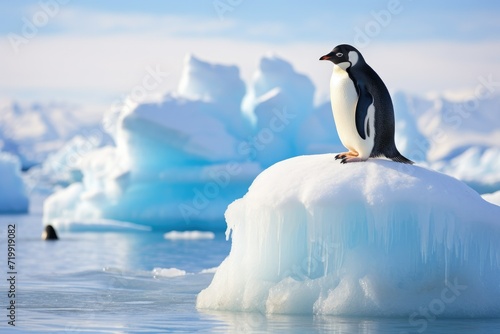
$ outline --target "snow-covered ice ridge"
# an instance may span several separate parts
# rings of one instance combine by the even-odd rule
[[[316,107],[313,103],[315,87],[307,76],[296,72],[290,64],[275,56],[263,56],[247,90],[236,66],[211,64],[187,55],[177,93],[169,93],[158,103],[125,104],[121,109],[108,111],[103,122],[117,145],[93,149],[73,163],[71,170],[64,171],[69,182],[75,182],[75,168],[83,174],[83,180],[55,193],[45,202],[44,221],[64,229],[72,229],[71,222],[123,221],[165,230],[220,230],[225,228],[223,213],[231,202],[245,193],[252,181],[261,171],[279,161],[298,155],[337,152],[344,149],[337,136],[329,102]],[[490,96],[477,102],[478,109],[472,114],[469,104],[450,102],[441,98],[421,99],[398,93],[394,97],[397,124],[396,141],[401,152],[411,159],[460,178],[473,185],[483,193],[500,189],[500,174],[497,169],[500,158],[500,118],[495,115],[500,96]],[[68,143],[62,152],[52,155],[41,168],[42,174],[54,175],[54,166],[63,166],[89,143],[78,137]]]
[[[85,136],[90,138],[92,142],[100,141],[109,143],[108,138],[104,138],[105,134],[97,131],[99,123],[98,113],[93,109],[83,109],[69,104],[59,103],[21,103],[14,101],[1,99],[0,104],[0,150],[19,156],[23,170],[30,168],[45,161],[49,155],[63,147],[66,142],[77,136]]]
[[[424,317],[421,312],[431,312],[433,316],[460,317],[500,316],[500,207],[487,202],[475,191],[452,177],[417,166],[402,165],[385,159],[342,165],[334,159],[334,153],[296,157],[277,163],[259,175],[244,196],[230,205],[225,213],[232,244],[231,252],[218,269],[210,286],[199,294],[196,307],[204,309],[251,311],[269,313],[303,313],[376,316],[409,316],[415,321]]]

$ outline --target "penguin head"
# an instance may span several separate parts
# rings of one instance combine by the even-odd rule
[[[346,44],[342,44],[337,46],[329,53],[321,57],[319,60],[329,60],[343,69],[346,70],[349,68],[354,66],[360,62],[365,62],[360,52],[354,47],[350,45]]]

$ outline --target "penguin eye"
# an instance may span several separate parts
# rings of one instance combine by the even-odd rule
[[[343,53],[339,52],[340,53],[336,53],[337,58],[338,57],[342,57],[343,55]]]

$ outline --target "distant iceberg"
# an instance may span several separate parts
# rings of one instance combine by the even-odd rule
[[[116,146],[96,147],[78,158],[66,179],[73,177],[76,171],[80,171],[82,179],[50,196],[45,202],[43,222],[59,229],[70,230],[84,226],[95,228],[95,222],[121,221],[148,226],[160,230],[223,230],[225,226],[223,215],[228,205],[246,192],[253,179],[266,167],[280,160],[301,154],[329,152],[341,144],[335,134],[331,111],[323,107],[313,108],[314,86],[306,76],[296,73],[290,64],[274,56],[263,57],[249,93],[245,96],[245,85],[240,77],[238,68],[234,66],[211,64],[187,55],[178,91],[167,95],[159,102],[147,102],[110,111],[104,118],[105,128],[114,139]],[[53,155],[51,166],[59,166],[81,148],[82,142],[76,137],[63,152]],[[244,114],[241,104],[249,104],[249,114]]]
[[[192,102],[181,99],[166,100],[162,105],[148,104],[141,105],[120,119],[119,133],[116,147],[109,146],[90,152],[81,159],[79,166],[83,175],[83,180],[53,194],[44,203],[44,224],[52,223],[56,228],[72,229],[71,224],[60,224],[60,222],[108,219],[130,222],[164,230],[219,230],[223,228],[222,216],[226,207],[235,197],[244,193],[251,181],[261,170],[259,166],[238,157],[236,149],[237,141],[225,131],[222,124],[204,114],[202,102]],[[180,125],[191,120],[195,125],[190,127]]]
[[[62,103],[20,103],[8,100],[0,100],[0,150],[18,156],[21,162],[22,169],[26,170],[41,163],[52,153],[62,148],[67,141],[78,135],[87,137],[93,134],[97,128],[98,120],[97,113],[91,108],[84,109]]]
[[[93,150],[79,159],[78,168],[83,176],[82,182],[75,183],[49,197],[44,204],[44,224],[49,223],[60,229],[72,230],[75,226],[67,222],[123,221],[152,227],[161,230],[219,230],[224,228],[223,213],[229,203],[244,193],[253,179],[261,170],[260,166],[239,150],[239,145],[251,129],[238,108],[244,93],[244,84],[239,77],[239,70],[233,66],[211,65],[188,56],[178,94],[169,94],[159,103],[143,103],[131,108],[125,108],[105,117],[106,128],[113,137],[117,147],[107,146]],[[224,87],[232,93],[226,94],[221,91]]]
[[[466,183],[480,193],[489,193],[500,189],[500,123],[500,118],[498,114],[498,107],[500,103],[500,94],[491,91],[487,91],[485,87],[478,86],[474,96],[461,99],[453,99],[437,96],[431,96],[426,98],[397,93],[393,95],[396,121],[396,143],[401,146],[403,153],[416,161],[426,161],[431,168],[455,177]]]
[[[433,163],[432,167],[449,175],[453,176],[465,182],[478,191],[482,193],[488,193],[500,189],[500,147],[480,147],[472,145],[463,152],[447,161],[441,161]]]
[[[232,239],[231,252],[218,269],[210,286],[198,295],[197,308],[206,309],[292,314],[320,314],[358,316],[409,316],[412,322],[424,321],[426,316],[465,317],[487,317],[500,315],[500,207],[487,202],[476,192],[456,179],[421,167],[405,165],[381,159],[343,165],[334,159],[334,154],[296,157],[277,163],[260,174],[243,197],[230,205],[226,211],[227,233]]]
[[[0,214],[9,213],[25,213],[28,211],[29,203],[27,192],[21,174],[21,163],[18,157],[8,153],[0,152]]]

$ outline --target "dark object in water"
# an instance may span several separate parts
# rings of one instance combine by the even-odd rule
[[[58,240],[58,237],[56,231],[52,225],[47,225],[44,230],[42,234],[42,240]]]

